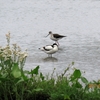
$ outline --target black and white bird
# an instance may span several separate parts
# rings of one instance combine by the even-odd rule
[[[47,45],[41,48],[38,48],[42,51],[43,51],[48,54],[48,57],[50,54],[52,58],[52,54],[56,53],[58,50],[58,46],[55,42],[53,45]]]
[[[49,31],[49,33],[46,37],[50,35],[50,39],[54,41],[59,45],[58,40],[64,38],[62,37],[67,37],[62,35],[57,34],[53,34],[52,31]]]

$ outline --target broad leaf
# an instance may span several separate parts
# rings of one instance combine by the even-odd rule
[[[29,72],[29,74],[36,74],[37,75],[38,74],[39,66],[38,66],[34,69],[30,71],[32,72]]]
[[[76,69],[75,70],[73,73],[70,78],[71,78],[71,81],[75,81],[73,80],[78,79],[81,77],[81,73],[80,70]]]
[[[81,77],[82,82],[86,84],[88,83],[88,81],[85,77]]]
[[[80,70],[76,69],[73,74],[74,77],[76,78],[80,78],[81,77],[81,73]]]
[[[15,63],[12,69],[12,75],[16,78],[22,77],[21,76],[21,70],[19,68],[18,63]]]

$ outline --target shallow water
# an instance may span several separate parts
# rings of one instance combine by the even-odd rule
[[[64,69],[66,69],[67,66],[73,62],[75,62],[75,63],[74,67],[78,68],[85,72],[84,76],[90,80],[96,79],[94,80],[96,80],[100,79],[100,34],[100,1],[98,0],[42,0],[11,0],[1,0],[0,3],[0,45],[5,45],[6,42],[5,35],[9,30],[11,33],[11,43],[17,43],[24,49],[28,49],[29,57],[28,55],[26,66],[25,64],[25,69],[29,70],[34,68],[38,65],[40,65],[40,69],[44,74],[51,73],[55,67],[58,73],[62,73]],[[48,55],[38,49],[39,48],[45,45],[51,44],[54,42],[48,38],[50,37],[45,38],[49,31],[55,32],[64,35],[68,36],[59,41],[60,44],[59,51],[53,55],[53,58],[49,58]]]

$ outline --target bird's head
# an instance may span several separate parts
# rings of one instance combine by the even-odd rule
[[[52,34],[52,31],[49,31],[49,34]]]
[[[49,33],[46,37],[50,35],[51,33],[52,35],[52,31],[49,31]]]

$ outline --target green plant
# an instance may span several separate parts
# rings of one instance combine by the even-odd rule
[[[0,100],[100,100],[100,81],[96,81],[90,82],[84,77],[83,78],[82,72],[78,69],[74,69],[72,74],[69,74],[69,69],[71,69],[70,65],[71,66],[74,65],[74,62],[67,67],[62,74],[56,76],[56,77],[54,76],[55,70],[55,68],[50,76],[45,76],[40,72],[39,71],[40,66],[37,66],[36,68],[29,70],[31,71],[26,71],[23,69],[27,56],[27,51],[21,51],[21,48],[16,44],[10,45],[10,33],[8,33],[7,35],[6,33],[7,45],[4,47],[0,47],[0,92]]]

